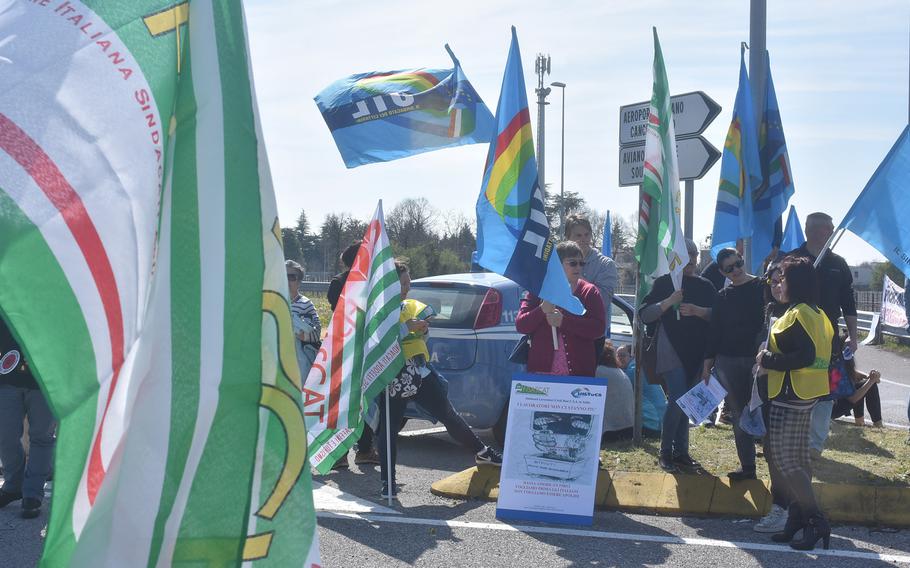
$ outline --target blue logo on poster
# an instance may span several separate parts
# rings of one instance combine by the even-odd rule
[[[588,387],[578,387],[571,392],[571,394],[574,398],[597,397],[602,397],[602,393],[597,393],[591,392]]]

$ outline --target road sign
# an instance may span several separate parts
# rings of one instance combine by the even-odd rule
[[[702,136],[691,138],[677,139],[677,150],[680,181],[701,179],[722,154]],[[619,186],[639,185],[643,179],[643,169],[645,145],[638,145],[620,148],[619,163]]]
[[[700,135],[721,111],[721,107],[707,95],[700,91],[671,96],[671,103],[673,114],[676,137],[681,138]],[[620,107],[620,146],[626,146],[645,142],[650,102],[646,101]]]

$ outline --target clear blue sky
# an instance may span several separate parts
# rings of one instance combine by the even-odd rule
[[[387,210],[405,197],[426,197],[441,211],[459,211],[473,218],[487,145],[472,145],[346,170],[312,97],[332,81],[354,73],[420,67],[449,67],[450,61],[442,46],[448,42],[477,90],[494,113],[508,49],[510,25],[517,26],[532,113],[536,117],[534,59],[537,51],[552,55],[552,73],[548,80],[566,82],[566,189],[579,192],[592,207],[630,218],[637,213],[637,189],[618,187],[618,106],[651,98],[652,25],[658,27],[672,93],[703,90],[724,108],[704,136],[722,150],[736,91],[740,42],[749,40],[749,1],[743,0],[604,2],[466,1],[454,4],[397,1],[253,0],[246,6],[258,100],[282,223],[289,226],[303,208],[316,226],[328,212],[348,212],[365,220],[381,197]],[[908,121],[908,62],[910,47],[910,4],[906,0],[822,1],[785,2],[769,0],[767,44],[795,181],[794,203],[802,218],[814,210],[827,211],[838,223]],[[700,241],[711,231],[719,172],[719,162],[695,186],[695,238]],[[559,186],[560,94],[555,88],[547,114],[546,182]],[[873,249],[849,233],[835,250],[852,263],[883,258]]]

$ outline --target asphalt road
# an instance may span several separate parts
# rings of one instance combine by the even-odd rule
[[[435,480],[473,465],[473,456],[428,422],[410,422],[399,445],[398,479],[402,486],[401,498],[390,510],[379,497],[379,468],[353,466],[348,470],[317,477],[315,491],[323,565],[328,567],[371,566],[463,566],[516,568],[526,566],[623,566],[668,565],[688,567],[790,566],[803,564],[864,567],[910,564],[910,531],[842,525],[835,527],[831,551],[814,554],[797,553],[751,530],[752,520],[649,516],[597,511],[591,527],[573,527],[526,522],[507,524],[495,520],[495,504],[478,501],[462,502],[433,496],[428,489]],[[861,347],[857,355],[860,369],[878,368],[884,375],[881,390],[885,422],[907,428],[907,401],[910,396],[910,360],[874,347]],[[45,509],[37,520],[20,519],[18,502],[0,510],[0,568],[35,567],[43,544],[41,532],[47,521]],[[479,433],[489,442],[489,432]]]
[[[857,368],[862,371],[867,371],[874,368],[881,372],[882,378],[879,388],[882,401],[882,407],[883,421],[888,424],[905,428],[910,427],[908,420],[908,400],[910,400],[910,359],[876,346],[860,346],[856,355]],[[866,411],[866,421],[870,420]]]

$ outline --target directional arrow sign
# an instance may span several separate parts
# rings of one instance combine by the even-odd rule
[[[699,136],[694,138],[677,139],[677,150],[680,180],[694,180],[702,178],[719,158],[721,153],[703,137]],[[639,185],[643,179],[643,167],[645,148],[644,144],[628,147],[621,147],[619,159],[619,186]]]
[[[707,95],[700,91],[671,96],[671,103],[674,120],[675,132],[677,138],[700,135],[721,111],[721,107]],[[650,102],[647,101],[620,107],[620,145],[625,146],[644,142],[646,134]]]

